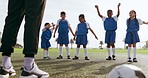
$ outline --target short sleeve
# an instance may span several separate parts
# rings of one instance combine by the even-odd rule
[[[70,25],[70,24],[68,20],[66,18],[66,20],[68,24],[69,27]]]
[[[86,25],[89,30],[90,27],[89,23],[87,23],[86,21]]]
[[[60,18],[57,22],[58,27],[59,25],[59,23],[61,19]]]
[[[137,19],[140,26],[141,24],[142,26],[143,22],[141,19]]]
[[[117,16],[113,16],[114,20],[117,21],[118,21],[118,17]]]
[[[107,17],[103,16],[102,19],[102,21],[105,21]]]

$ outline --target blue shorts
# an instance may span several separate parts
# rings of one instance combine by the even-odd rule
[[[51,47],[51,45],[49,41],[48,40],[44,40],[44,42],[42,39],[41,44],[41,48],[47,48]]]
[[[76,44],[81,45],[87,45],[88,41],[87,39],[87,35],[77,35],[76,40]]]
[[[105,38],[105,43],[110,44],[111,43],[115,43],[116,33],[115,31],[106,31]]]
[[[58,44],[69,44],[69,38],[68,33],[59,33],[58,38]]]
[[[133,44],[139,42],[140,42],[139,36],[137,32],[127,32],[126,34],[125,43],[128,44]]]

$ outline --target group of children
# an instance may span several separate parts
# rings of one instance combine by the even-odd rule
[[[76,54],[73,60],[75,60],[79,59],[79,53],[80,45],[83,45],[85,56],[85,60],[89,60],[87,53],[87,49],[86,46],[88,41],[87,38],[88,30],[90,30],[95,37],[97,39],[98,39],[96,35],[92,29],[91,28],[89,24],[89,23],[86,22],[84,14],[80,14],[79,17],[79,22],[80,22],[77,26],[75,33],[75,35],[73,32],[67,19],[65,19],[66,15],[66,14],[63,10],[60,15],[61,15],[61,19],[59,19],[55,28],[53,27],[56,25],[52,24],[53,28],[51,29],[51,27],[49,23],[46,23],[42,33],[41,39],[42,37],[41,46],[44,50],[43,58],[46,59],[50,59],[48,55],[48,48],[50,47],[50,43],[49,41],[52,35],[52,33],[53,29],[55,29],[53,37],[55,38],[56,31],[58,30],[58,40],[57,40],[59,45],[60,45],[59,49],[60,55],[56,58],[59,59],[63,59],[63,55],[62,50],[63,44],[65,44],[67,53],[67,59],[71,59],[68,45],[69,43],[69,34],[68,36],[69,31],[69,29],[74,37],[74,40],[76,40],[77,47],[76,50]],[[96,10],[97,8],[97,12],[99,16],[100,17],[101,17],[104,24],[104,28],[106,32],[105,35],[105,43],[107,44],[108,58],[107,56],[106,60],[116,60],[115,51],[115,41],[116,37],[117,23],[118,18],[120,14],[120,8],[119,8],[121,4],[119,3],[117,7],[118,9],[117,15],[115,16],[111,16],[113,15],[113,11],[112,10],[108,10],[107,13],[107,17],[104,16],[100,14],[99,8],[98,5],[95,5]],[[137,62],[136,55],[136,43],[139,42],[140,42],[138,34],[139,29],[139,25],[146,24],[148,24],[148,22],[146,22],[136,18],[136,12],[133,10],[132,9],[129,13],[129,19],[127,19],[127,30],[125,41],[126,44],[128,44],[128,62]],[[134,52],[133,60],[131,60],[130,52],[132,47]],[[111,49],[112,51],[112,56],[111,53]]]

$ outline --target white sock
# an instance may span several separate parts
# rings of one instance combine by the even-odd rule
[[[134,51],[133,55],[133,58],[136,58],[136,47],[133,47],[133,53]]]
[[[48,50],[44,50],[43,56],[46,57],[48,56]]]
[[[63,55],[62,50],[62,46],[60,46],[59,48],[60,52],[61,57]]]
[[[115,48],[112,48],[112,52],[114,56],[115,54]]]
[[[12,66],[11,59],[9,56],[2,56],[2,65],[7,69],[8,69]]]
[[[33,67],[34,62],[34,58],[30,57],[25,57],[24,60],[24,66],[26,70],[31,70]]]
[[[79,49],[81,48],[76,48],[76,55],[78,58],[79,54]]]
[[[66,49],[67,53],[67,56],[70,55],[69,47],[67,45]]]
[[[85,57],[88,56],[87,52],[87,48],[84,48]]]
[[[130,56],[131,47],[128,47],[128,58],[132,58]]]
[[[110,52],[110,48],[107,48],[108,52],[108,56],[111,56]]]

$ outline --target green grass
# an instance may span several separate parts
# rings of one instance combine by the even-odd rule
[[[56,58],[59,54],[58,49],[54,48],[53,48],[49,50],[50,52],[49,54],[52,59],[50,60],[43,60],[42,57],[42,49],[37,50],[39,51],[37,55],[36,56],[36,60],[35,60],[39,67],[41,69],[49,73],[50,74],[50,78],[106,78],[108,74],[111,70],[113,68],[118,65],[125,64],[127,64],[126,59],[127,61],[127,50],[116,50],[117,58],[117,60],[115,61],[106,61],[105,59],[107,56],[106,50],[105,49],[101,50],[97,49],[88,49],[88,54],[90,58],[90,60],[88,61],[84,60],[84,54],[83,49],[81,49],[80,54],[80,59],[78,60],[67,60],[66,57],[66,52],[64,48],[63,51],[64,59],[57,60]],[[136,63],[130,63],[139,67],[143,70],[147,77],[148,75],[148,65],[147,61],[148,57],[147,58],[148,52],[147,50],[138,50],[137,53],[138,61],[140,62]],[[22,49],[15,49],[15,53],[12,55],[12,59],[13,65],[17,73],[16,77],[10,77],[13,78],[19,78],[19,77],[21,73],[20,68],[23,64],[23,58]],[[75,49],[71,49],[71,57],[74,57],[75,55]],[[1,55],[0,57],[1,59]]]

